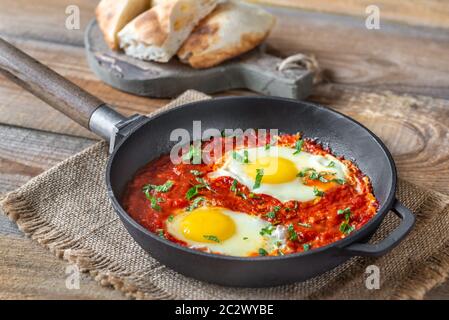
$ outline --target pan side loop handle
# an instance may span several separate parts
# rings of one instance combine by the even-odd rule
[[[51,106],[69,117],[84,127],[93,131],[104,138],[109,140],[111,138],[110,133],[114,131],[112,128],[116,123],[125,118],[110,108],[100,99],[87,92],[23,52],[1,38],[0,39],[0,73],[34,95],[47,103]],[[98,109],[104,116],[98,117],[101,121],[101,126],[97,121],[94,123],[90,123],[91,117]]]
[[[413,213],[401,203],[396,199],[392,209],[392,210],[401,220],[399,226],[389,234],[386,238],[375,244],[363,243],[356,243],[344,248],[343,251],[347,254],[353,256],[364,256],[377,257],[383,255],[395,247],[404,239],[414,226],[415,221],[415,217]]]

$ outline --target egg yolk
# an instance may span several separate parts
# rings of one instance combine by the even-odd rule
[[[245,165],[244,169],[246,174],[256,180],[257,173],[257,169],[263,169],[264,173],[261,182],[269,184],[279,184],[288,182],[293,181],[297,177],[298,171],[294,163],[288,159],[277,157],[260,157],[255,161]]]
[[[224,214],[220,208],[208,208],[200,208],[193,211],[182,220],[181,225],[181,231],[186,238],[193,241],[205,243],[215,243],[223,241],[234,235],[236,227],[234,222],[228,215]]]

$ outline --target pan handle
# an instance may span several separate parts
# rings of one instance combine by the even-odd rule
[[[356,243],[348,246],[343,249],[345,253],[354,256],[366,256],[377,257],[383,255],[398,245],[401,241],[411,230],[414,225],[415,221],[415,217],[413,213],[396,199],[392,209],[392,211],[402,220],[398,227],[389,235],[383,240],[378,243],[374,244],[362,243]]]
[[[86,128],[109,140],[116,124],[126,118],[124,117],[106,105],[103,101],[80,88],[71,82],[23,52],[1,38],[0,39],[0,73],[17,84]]]

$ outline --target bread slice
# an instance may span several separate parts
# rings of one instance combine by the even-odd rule
[[[96,9],[96,16],[99,26],[103,33],[106,42],[110,48],[116,50],[119,48],[117,34],[126,24],[137,16],[151,7],[151,0],[102,0],[98,5]]]
[[[217,0],[166,0],[140,15],[130,22],[119,34],[120,47],[124,49],[127,55],[140,59],[162,62],[168,62],[176,53],[182,44],[187,38],[199,21],[213,11],[217,4]]]
[[[184,62],[189,64],[195,68],[208,68],[219,64],[224,61],[237,56],[252,49],[262,42],[268,35],[275,24],[275,17],[269,13],[257,6],[238,1],[230,0],[217,6],[213,12],[201,22],[185,42],[178,52],[178,57]]]

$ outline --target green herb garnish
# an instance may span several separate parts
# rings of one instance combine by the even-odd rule
[[[260,235],[264,236],[267,235],[271,235],[274,230],[274,227],[272,225],[268,225],[270,226],[267,226],[261,229],[260,234]]]
[[[243,163],[248,164],[249,162],[249,155],[248,150],[244,150],[244,152]]]
[[[243,158],[238,152],[234,151],[233,151],[233,159],[237,160],[239,162],[243,163]]]
[[[246,195],[245,194],[241,192],[237,192],[236,195],[239,196],[245,200],[247,199]]]
[[[167,220],[169,221],[167,222],[172,222],[174,218],[174,216],[172,215],[170,215]]]
[[[290,224],[287,229],[289,233],[289,240],[294,241],[298,239],[298,237],[297,233],[294,228],[293,224]]]
[[[297,140],[295,144],[295,147],[296,151],[292,154],[294,155],[299,154],[301,152],[303,145],[304,141],[301,139],[299,140]]]
[[[349,207],[346,207],[348,208],[338,210],[337,213],[339,215],[344,215],[344,220],[341,224],[339,230],[343,233],[347,235],[351,233],[351,232],[355,230],[355,227],[351,225],[350,224],[350,220],[352,212],[351,211]]]
[[[309,224],[305,223],[299,223],[298,221],[297,225],[305,228],[310,228],[313,227]]]
[[[276,213],[272,211],[271,211],[267,213],[266,216],[267,218],[271,219],[275,219],[276,217]]]
[[[331,181],[336,183],[342,185],[346,182],[345,181],[344,179],[335,178],[337,179],[332,179]]]
[[[319,175],[316,171],[312,171],[309,175],[309,179],[314,180],[318,180],[320,177],[320,173]]]
[[[237,187],[238,181],[235,179],[234,179],[232,184],[230,188],[230,192],[231,191],[235,193],[237,192]]]
[[[189,151],[183,155],[182,160],[186,162],[188,162],[192,159],[193,160],[192,163],[195,164],[200,164],[201,162],[201,148],[196,148],[193,144],[189,146]]]
[[[351,232],[355,230],[355,227],[346,222],[343,222],[340,226],[339,230],[343,233],[347,235],[351,233]]]
[[[203,201],[205,201],[205,198],[203,197],[198,197],[196,198],[195,198],[191,204],[186,208],[186,211],[190,211],[189,212],[194,210],[194,209],[198,208],[199,204]]]
[[[256,189],[260,187],[261,183],[264,173],[264,169],[256,169],[256,175],[255,182],[253,188],[254,189]]]
[[[243,237],[243,240],[248,240],[248,237]]]
[[[334,161],[330,161],[327,166],[328,168],[332,168],[335,167],[335,162]]]
[[[270,219],[275,219],[276,217],[276,213],[282,208],[279,206],[274,206],[272,211],[269,212],[265,215]]]
[[[321,175],[319,177],[319,181],[324,183],[328,183],[330,181],[328,180]]]
[[[305,177],[308,172],[311,171],[316,171],[315,169],[311,168],[306,168],[304,169],[297,174],[298,177]]]
[[[196,180],[200,183],[198,184],[193,186],[187,191],[186,195],[186,199],[190,201],[191,199],[197,195],[198,195],[200,189],[205,188],[213,192],[216,192],[211,187],[203,178],[197,177],[196,176]]]
[[[158,211],[161,211],[161,206],[160,208],[159,203],[163,201],[161,198],[157,198],[151,194],[149,189],[145,190],[144,189],[144,193],[146,197],[150,202],[151,204],[151,208]]]
[[[205,188],[209,190],[210,191],[215,192],[211,187],[208,182],[206,182],[203,178],[197,177],[196,176],[196,180],[200,183],[200,187],[198,188]]]
[[[162,229],[159,229],[158,232],[158,236],[164,239],[166,239],[164,232]]]
[[[344,215],[345,220],[349,220],[352,213],[349,207],[346,207],[348,208],[338,210],[337,213],[339,215]]]
[[[265,249],[261,248],[259,248],[258,252],[260,256],[264,256],[268,255],[268,253]]]
[[[315,196],[322,197],[323,197],[325,193],[322,191],[321,191],[316,187],[314,187],[313,191]]]
[[[304,251],[308,251],[310,249],[311,245],[309,244],[303,244],[303,249]]]
[[[249,192],[249,198],[254,199],[260,199],[260,197],[255,194],[251,192],[250,194]]]
[[[156,190],[154,191],[159,192],[165,193],[169,191],[172,187],[174,185],[173,181],[168,180],[167,182],[166,182],[162,185],[158,185],[148,184],[143,187],[143,192],[148,192],[152,190]]]
[[[197,170],[190,170],[191,173],[195,176],[201,176],[202,174],[203,173]]]
[[[197,195],[198,195],[198,190],[203,186],[199,185],[195,185],[188,190],[186,194],[186,199],[190,201],[191,199]]]
[[[203,235],[204,238],[210,241],[213,241],[219,243],[221,242],[218,238],[217,236],[213,235]]]

